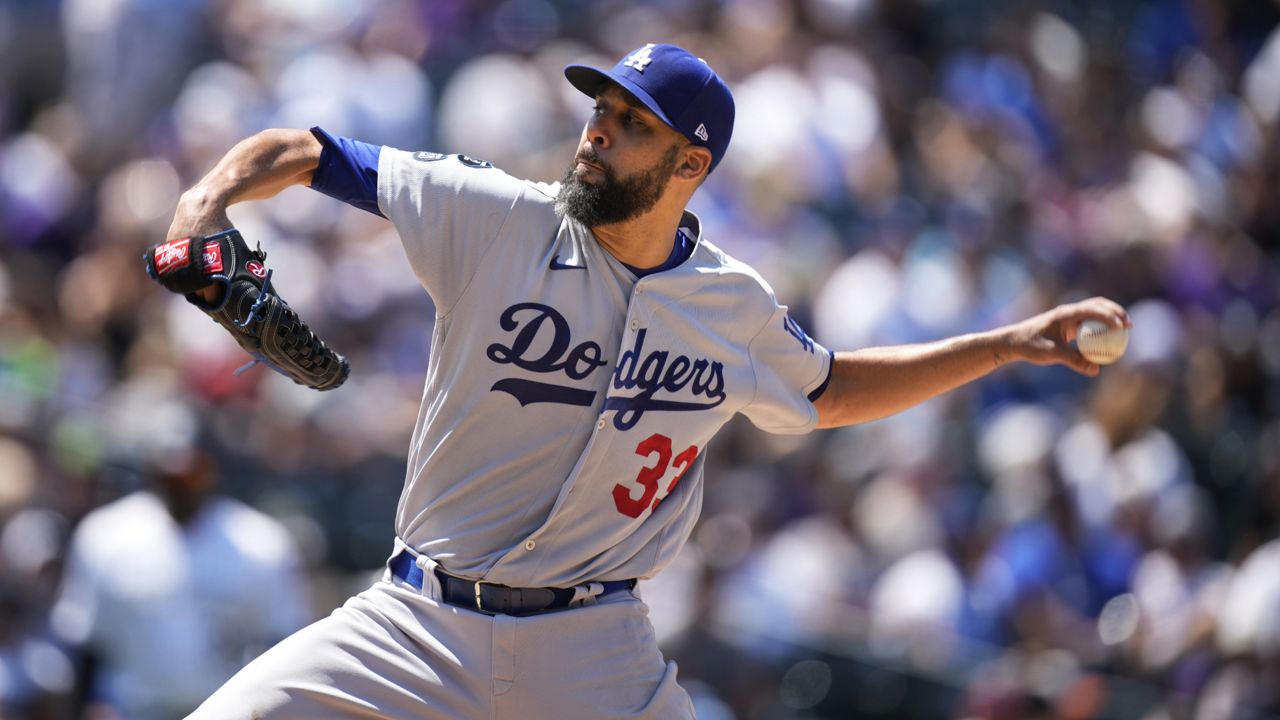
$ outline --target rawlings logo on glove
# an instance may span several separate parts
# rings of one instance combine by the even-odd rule
[[[156,274],[162,277],[170,275],[175,271],[190,264],[191,260],[189,256],[191,238],[184,238],[167,242],[157,246],[153,251],[153,262]]]
[[[205,241],[205,245],[202,256],[202,261],[206,274],[219,273],[223,272],[221,245],[216,241]]]
[[[265,252],[250,250],[237,230],[231,229],[211,236],[176,239],[155,246],[144,254],[148,274],[167,289],[184,296],[230,333],[240,346],[255,359],[250,363],[261,362],[298,383],[319,390],[328,390],[340,386],[349,375],[349,364],[345,358],[328,347],[271,287],[271,273],[265,266]],[[222,300],[214,306],[204,302],[196,292],[212,283],[222,284]]]

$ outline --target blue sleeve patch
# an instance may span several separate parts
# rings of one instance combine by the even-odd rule
[[[313,176],[310,187],[324,194],[376,215],[385,217],[378,206],[378,162],[382,146],[374,145],[331,134],[317,126],[310,130],[323,147],[318,166]]]

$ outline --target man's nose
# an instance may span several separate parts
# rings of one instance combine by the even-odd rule
[[[610,143],[610,134],[609,130],[606,126],[606,121],[599,115],[588,120],[586,127],[586,137],[593,146],[602,147],[608,147]]]

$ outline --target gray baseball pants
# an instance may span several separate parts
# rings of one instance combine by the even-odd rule
[[[292,635],[249,664],[189,716],[195,720],[266,720],[340,718],[459,720],[652,718],[666,720],[694,717],[692,702],[677,682],[676,664],[662,659],[645,604],[631,592],[617,592],[580,607],[528,617],[492,616],[444,604],[429,597],[439,589],[429,586],[421,592],[389,576],[348,601],[329,616]]]

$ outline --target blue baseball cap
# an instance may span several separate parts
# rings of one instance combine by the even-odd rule
[[[684,49],[674,45],[650,43],[629,53],[608,71],[582,65],[569,65],[564,70],[565,76],[574,87],[593,98],[605,80],[614,82],[631,93],[664,122],[685,136],[691,143],[710,149],[713,158],[710,170],[714,170],[725,154],[732,134],[735,112],[734,101],[728,87],[707,63]]]

